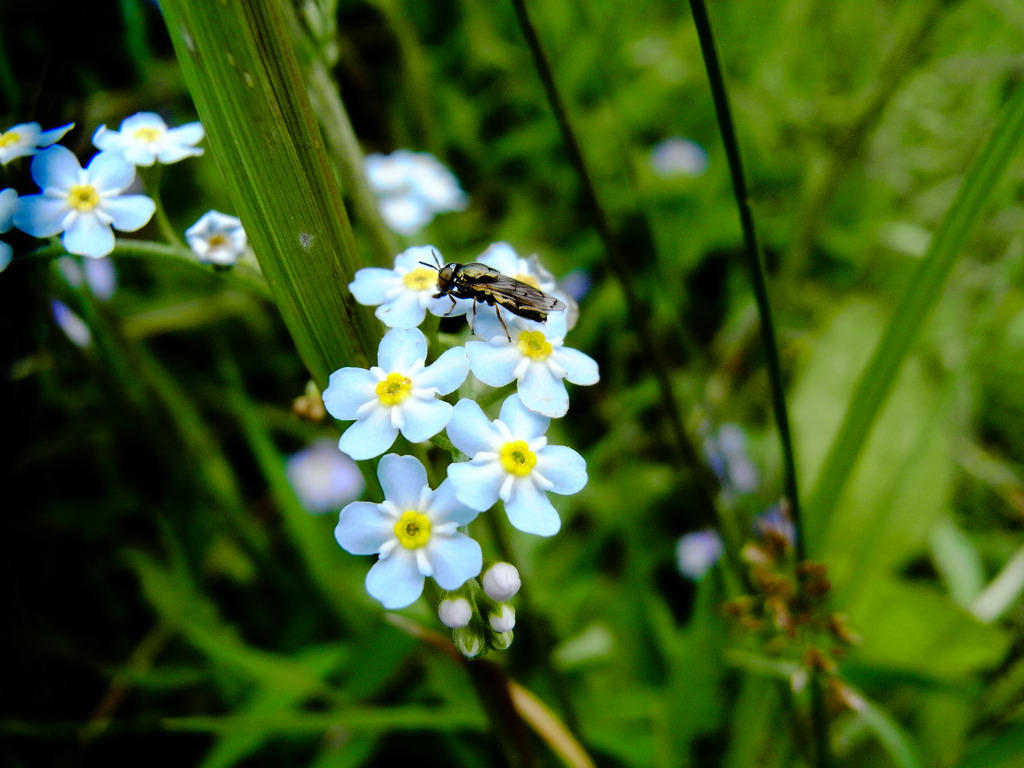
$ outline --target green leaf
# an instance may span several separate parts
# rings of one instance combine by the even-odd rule
[[[249,0],[229,3],[204,0],[168,0],[161,5],[182,71],[208,136],[209,147],[220,168],[256,256],[302,358],[322,389],[332,371],[344,365],[366,366],[375,356],[379,325],[369,310],[356,304],[346,288],[356,270],[363,265],[309,101],[279,4],[273,0]]]
[[[939,299],[950,271],[982,214],[997,182],[1010,161],[1024,132],[1024,86],[1016,88],[991,137],[967,175],[928,252],[908,285],[897,309],[869,364],[859,381],[840,429],[806,504],[807,517],[827,516],[832,513],[841,497],[870,432],[913,345],[921,327]]]

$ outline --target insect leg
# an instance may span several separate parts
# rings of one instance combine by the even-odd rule
[[[450,297],[452,301],[452,305],[448,312],[445,315],[445,317],[450,316],[452,311],[454,311],[454,310],[456,306],[456,301],[454,297],[448,296]]]
[[[510,344],[512,340],[506,325],[502,317],[499,309],[497,303],[494,306],[496,313],[498,319],[500,323],[506,334],[507,338]],[[475,310],[475,304],[474,307]]]

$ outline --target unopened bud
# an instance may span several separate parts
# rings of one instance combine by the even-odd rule
[[[438,614],[441,621],[445,626],[454,629],[464,627],[469,624],[473,614],[472,607],[467,599],[463,597],[447,598],[442,600],[438,608]]]
[[[513,629],[515,625],[515,609],[509,604],[504,604],[499,607],[498,612],[492,613],[489,617],[489,622],[492,629],[497,633],[507,632]]]
[[[514,565],[500,561],[487,570],[482,581],[485,593],[496,602],[505,602],[515,595],[521,587],[521,579],[518,571]]]

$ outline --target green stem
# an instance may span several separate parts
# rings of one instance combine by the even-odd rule
[[[149,167],[142,167],[138,169],[147,193],[154,202],[156,206],[154,218],[163,237],[172,247],[184,248],[184,244],[167,216],[160,193],[160,178],[162,174],[162,167],[159,163]]]
[[[640,298],[633,281],[634,267],[620,248],[611,226],[609,218],[597,194],[596,186],[554,75],[552,66],[543,47],[524,0],[511,0],[522,32],[530,49],[554,116],[558,124],[567,151],[583,187],[584,199],[606,250],[607,259],[624,292],[631,323],[644,358],[649,364],[659,389],[662,404],[666,411],[675,446],[682,460],[696,475],[695,490],[698,504],[710,523],[714,524],[726,539],[730,537],[709,489],[716,488],[718,484],[686,432],[682,410],[673,389],[667,366],[650,330],[648,303]],[[728,546],[731,552],[738,551],[738,547]]]
[[[757,238],[739,147],[710,19],[703,0],[689,0],[708,76],[724,146],[727,155],[735,198],[737,204],[755,299],[760,317],[761,337],[765,349],[767,370],[771,386],[771,398],[783,456],[785,493],[789,503],[792,520],[798,532],[795,545],[798,561],[806,557],[793,446],[787,409],[784,393],[782,372],[768,292],[763,259]]]

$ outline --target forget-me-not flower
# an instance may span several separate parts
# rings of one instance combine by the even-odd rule
[[[117,287],[118,279],[117,270],[111,257],[93,258],[87,258],[80,261],[73,256],[66,255],[58,258],[57,263],[58,269],[69,285],[78,288],[85,284],[96,298],[106,301],[113,297]]]
[[[368,459],[379,455],[391,447],[400,431],[412,443],[424,442],[445,428],[452,413],[452,406],[436,397],[452,392],[462,384],[469,372],[465,349],[458,347],[447,350],[432,365],[426,366],[427,340],[419,329],[393,329],[382,338],[378,351],[378,365],[369,369],[343,368],[331,374],[328,387],[323,394],[323,402],[328,412],[337,420],[356,420],[343,434],[338,444],[340,449],[356,460]]]
[[[655,174],[664,178],[689,177],[699,176],[705,172],[709,163],[708,155],[705,149],[699,144],[691,140],[680,137],[674,137],[665,140],[654,146],[650,154],[649,163]]]
[[[466,345],[471,370],[476,378],[492,387],[504,386],[515,379],[520,398],[525,406],[536,413],[553,418],[564,416],[568,412],[569,400],[563,379],[579,385],[591,385],[597,383],[599,376],[597,363],[583,352],[563,346],[567,320],[564,312],[557,312],[549,315],[546,323],[537,323],[517,317],[506,320],[511,338],[511,343],[503,332],[492,335],[488,341],[468,341]]]
[[[13,227],[13,218],[18,198],[17,192],[12,187],[0,191],[0,234],[8,232]],[[8,266],[13,256],[13,251],[10,245],[0,240],[0,273]]]
[[[747,436],[741,427],[733,423],[724,423],[717,430],[706,436],[703,442],[703,450],[713,471],[726,489],[743,493],[753,492],[758,486],[758,472],[747,451]]]
[[[136,231],[147,223],[155,212],[155,202],[145,195],[122,195],[135,179],[135,168],[117,153],[101,152],[93,157],[86,168],[82,169],[75,155],[65,147],[58,145],[44,150],[34,157],[31,166],[31,175],[43,192],[39,194],[24,196],[19,199],[14,218],[15,226],[33,236],[43,238],[63,233],[63,245],[69,253],[93,257],[105,256],[113,250],[115,241],[112,227],[122,231]]]
[[[99,127],[93,137],[93,144],[101,150],[120,152],[127,161],[137,166],[151,166],[158,161],[165,164],[175,163],[187,157],[203,155],[204,149],[194,146],[204,138],[204,130],[200,122],[192,122],[171,129],[158,114],[150,112],[140,112],[123,120],[119,131],[110,130],[104,125]]]
[[[448,473],[460,501],[480,511],[488,510],[500,497],[511,525],[524,532],[545,536],[555,535],[560,527],[560,518],[547,496],[548,492],[571,495],[582,489],[587,482],[586,463],[582,456],[569,447],[549,445],[545,433],[551,420],[525,407],[517,394],[504,400],[498,420],[489,421],[478,404],[466,398],[457,402],[446,432],[454,446],[470,457],[470,461],[451,464]]]
[[[578,315],[578,304],[575,297],[558,286],[553,274],[542,265],[538,255],[534,254],[527,258],[520,257],[512,246],[504,242],[498,242],[490,245],[481,255],[477,261],[519,281],[552,295],[566,304],[567,328],[571,330],[574,326]],[[487,312],[481,314],[482,318],[487,317],[488,327],[478,330],[474,324],[474,332],[484,338],[490,338],[497,333],[493,323],[489,323],[489,317],[495,313]],[[499,330],[503,335],[505,330]]]
[[[433,266],[440,257],[437,249],[431,246],[414,246],[395,256],[394,269],[371,267],[359,269],[349,287],[357,302],[366,306],[376,306],[375,315],[390,328],[416,328],[422,323],[428,310],[433,314],[440,316],[465,314],[472,306],[472,300],[456,300],[456,306],[452,308],[452,299],[446,296],[436,299],[438,269]]]
[[[37,122],[16,125],[0,134],[0,164],[5,165],[15,158],[37,154],[40,149],[47,147],[59,140],[74,126],[73,122],[60,127],[43,132]]]
[[[693,581],[699,581],[719,559],[724,551],[724,544],[719,534],[711,528],[685,534],[676,544],[676,560],[678,569],[684,576]]]
[[[71,342],[80,348],[84,349],[91,346],[92,340],[90,330],[84,321],[65,304],[57,299],[51,299],[51,310],[54,320]]]
[[[364,170],[371,189],[377,194],[379,207],[383,219],[390,228],[403,235],[414,235],[434,218],[434,214],[465,209],[468,201],[455,176],[436,158],[428,153],[400,149],[390,155],[372,154],[365,157]]]
[[[309,512],[324,513],[340,509],[344,505],[360,497],[365,485],[363,476],[355,462],[346,454],[338,450],[336,441],[326,438],[317,441],[288,457],[285,463],[286,475],[298,499]]]
[[[185,239],[191,249],[196,255],[200,262],[222,267],[235,265],[247,249],[247,237],[241,222],[237,217],[210,210],[185,231]]]
[[[357,555],[378,554],[378,559],[366,577],[367,592],[389,609],[403,608],[415,601],[422,593],[425,577],[431,576],[444,590],[454,590],[479,574],[482,566],[482,552],[478,542],[458,531],[458,527],[470,523],[479,513],[457,499],[450,480],[444,480],[436,490],[430,490],[424,466],[415,457],[387,454],[378,464],[378,475],[385,499],[379,504],[359,501],[349,504],[341,511],[335,533],[339,545],[349,553]]]

